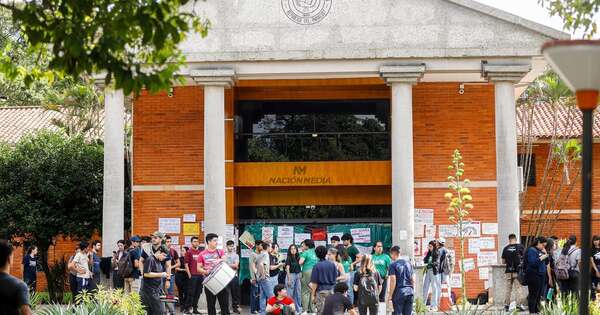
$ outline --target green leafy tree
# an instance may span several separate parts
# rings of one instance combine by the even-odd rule
[[[451,192],[447,192],[444,197],[449,201],[449,206],[447,209],[449,216],[449,220],[456,225],[458,237],[460,244],[460,265],[462,282],[461,286],[462,294],[462,306],[464,310],[467,306],[466,281],[466,274],[464,266],[465,255],[464,251],[466,235],[464,234],[463,225],[471,220],[468,217],[471,209],[473,209],[472,198],[470,190],[467,186],[471,182],[467,179],[462,179],[464,172],[464,165],[460,151],[457,149],[453,151],[452,164],[448,166],[448,170],[453,173],[447,178],[449,182],[448,187]]]
[[[101,145],[93,143],[86,143],[81,136],[67,137],[60,133],[42,132],[23,139],[13,147],[6,145],[0,146],[0,223],[0,237],[5,237],[17,243],[32,243],[38,245],[41,265],[49,284],[48,289],[51,300],[56,301],[61,295],[63,288],[53,285],[54,276],[48,263],[48,251],[60,236],[78,239],[88,238],[101,227],[103,175],[103,149]]]
[[[47,69],[34,64],[28,65],[19,64],[12,52],[12,45],[7,45],[0,57],[0,71],[7,79],[21,81],[27,86],[44,78],[50,82],[57,76],[67,76],[73,78],[90,77],[97,74],[103,74],[106,82],[114,84],[115,89],[123,89],[125,94],[139,93],[144,87],[152,92],[169,88],[176,78],[176,72],[184,62],[184,56],[178,46],[190,31],[206,36],[209,26],[209,22],[200,18],[193,13],[181,9],[190,0],[172,0],[158,1],[150,0],[128,1],[100,0],[73,1],[55,0],[25,1],[8,1],[0,0],[0,6],[10,11],[12,19],[17,26],[27,55],[39,60],[48,60]]]
[[[558,16],[564,21],[564,29],[573,33],[576,31],[582,29],[584,37],[590,38],[596,34],[598,29],[598,14],[600,10],[600,0],[537,0],[541,5],[548,9],[551,16]]]

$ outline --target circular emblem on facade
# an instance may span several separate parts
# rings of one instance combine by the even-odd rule
[[[298,24],[307,25],[314,24],[324,19],[327,15],[332,5],[332,0],[281,0],[282,9],[288,18]]]

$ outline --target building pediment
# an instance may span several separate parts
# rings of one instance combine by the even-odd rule
[[[186,9],[195,11],[198,15],[210,19],[212,26],[207,37],[202,39],[198,34],[190,35],[182,47],[190,62],[225,61],[283,60],[418,58],[504,57],[539,56],[542,42],[555,38],[569,38],[566,34],[471,0],[246,0],[208,0],[190,4]]]

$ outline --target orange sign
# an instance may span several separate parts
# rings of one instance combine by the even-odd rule
[[[287,187],[292,186],[296,187],[309,186],[358,186],[381,185],[391,185],[391,170],[390,161],[345,161],[343,162],[285,162],[261,163],[253,162],[235,163],[234,170],[234,186],[239,187]]]

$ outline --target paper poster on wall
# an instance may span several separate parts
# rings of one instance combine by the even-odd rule
[[[253,235],[248,231],[246,231],[239,237],[239,241],[246,246],[246,247],[251,249],[254,248],[255,244],[255,239]]]
[[[341,239],[343,235],[343,233],[328,233],[327,238],[327,243],[330,244],[331,244],[331,239],[333,236],[337,236]]]
[[[175,236],[171,235],[171,244],[174,245],[179,245],[179,236]]]
[[[274,242],[274,228],[265,226],[266,227],[262,227],[262,240],[263,242],[272,243]]]
[[[326,247],[327,245],[326,241],[314,241],[315,245],[315,248],[319,246],[322,246]]]
[[[184,236],[184,245],[186,246],[190,246],[191,244],[191,240],[192,236]]]
[[[416,226],[417,222],[419,224],[433,225],[434,223],[434,209],[415,209],[414,212],[414,220]]]
[[[436,238],[436,233],[437,229],[436,225],[426,225],[425,228],[425,239],[429,241],[437,239]]]
[[[244,258],[249,258],[252,254],[252,249],[248,249],[242,248],[241,251],[241,257]]]
[[[496,244],[495,239],[494,237],[482,237],[480,238],[479,239],[479,246],[480,250],[492,250],[496,248]]]
[[[468,253],[471,254],[475,254],[479,253],[480,249],[480,239],[478,238],[471,238],[469,239],[468,240]]]
[[[305,240],[307,239],[311,239],[311,237],[310,233],[295,233],[294,236],[294,244],[299,245]]]
[[[489,276],[489,273],[490,269],[488,268],[479,268],[479,279],[484,280],[488,280]]]
[[[234,244],[237,244],[237,230],[233,224],[226,224],[225,229],[224,238],[225,242],[229,241],[230,240],[234,241]]]
[[[315,241],[323,241],[327,242],[327,233],[325,228],[314,228],[311,232],[312,239]]]
[[[458,233],[457,232],[457,227],[454,225],[439,225],[439,233],[440,237],[445,237],[443,238],[452,237],[456,237]]]
[[[467,259],[463,259],[463,263],[462,264],[464,267],[464,271],[467,272],[475,269],[475,260],[472,258],[465,258]],[[459,267],[462,268],[460,265],[459,263]]]
[[[294,227],[292,226],[278,226],[277,235],[278,239],[283,238],[289,238],[293,239],[294,237]]]
[[[361,254],[371,254],[372,252],[372,247],[368,246],[356,245],[355,243],[356,248],[358,249]]]
[[[417,238],[421,238],[425,237],[425,229],[426,225],[424,224],[419,223],[415,223],[414,230],[414,237]]]
[[[160,232],[170,234],[168,233],[176,234],[180,234],[181,230],[181,219],[179,218],[159,218],[159,227],[158,229]]]
[[[456,274],[451,274],[450,280],[450,284],[451,288],[461,288],[462,286],[462,277],[460,273]]]
[[[196,222],[196,214],[184,214],[183,217],[183,222]]]
[[[480,251],[478,254],[477,258],[478,262],[477,262],[480,267],[487,266],[491,266],[497,264],[497,253],[494,251],[490,251],[486,252]]]
[[[474,221],[470,222],[463,222],[462,225],[463,236],[471,238],[472,237],[480,237],[481,235],[481,225],[479,221]]]
[[[183,234],[190,235],[199,235],[200,231],[200,227],[199,223],[183,223]]]
[[[354,229],[350,229],[351,234],[353,238],[354,243],[370,243],[371,241],[371,229],[369,228],[356,228]]]
[[[422,256],[426,256],[427,253],[429,249],[428,247],[429,245],[429,241],[425,239],[422,239],[421,254]]]
[[[408,238],[408,232],[405,230],[400,230],[399,232],[399,236],[400,240],[407,240]]]
[[[482,223],[482,234],[495,235],[499,234],[498,233],[498,223]]]

